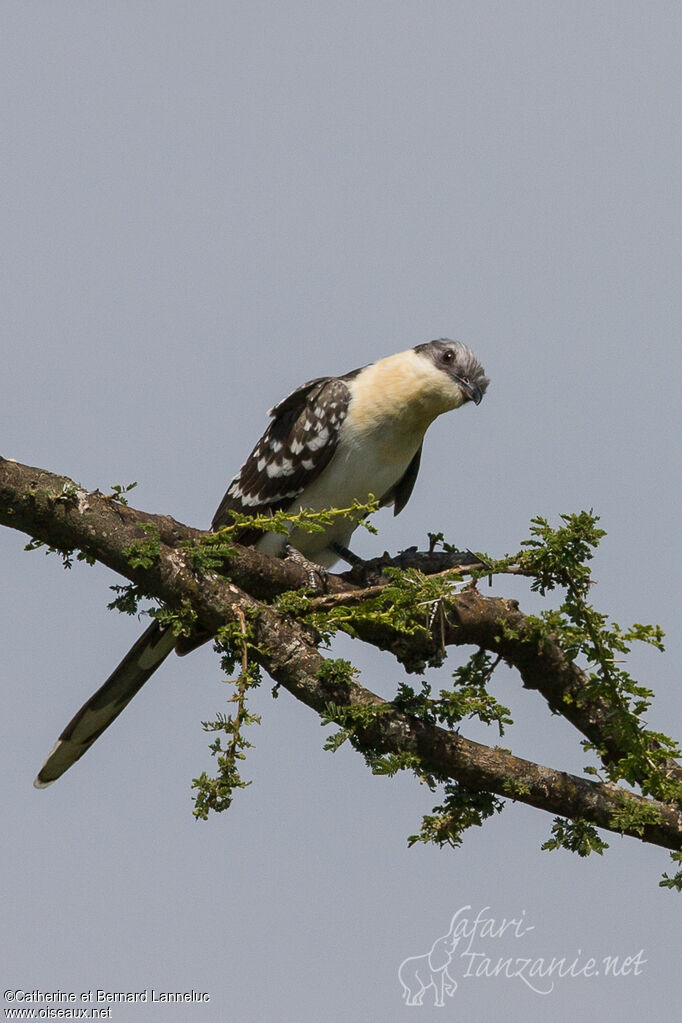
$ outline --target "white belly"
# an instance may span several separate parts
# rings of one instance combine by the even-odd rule
[[[408,445],[402,444],[397,448],[395,442],[395,432],[391,431],[384,442],[379,436],[370,444],[363,442],[361,446],[352,435],[346,435],[329,464],[317,479],[292,506],[292,511],[298,511],[303,507],[316,511],[332,507],[337,508],[350,507],[355,500],[365,503],[371,493],[378,501],[401,479],[420,445],[424,433],[411,437]],[[351,536],[358,524],[355,520],[340,515],[324,532],[308,533],[299,529],[292,532],[289,540],[305,557],[325,567],[330,567],[339,559],[328,547],[335,542],[347,547]],[[267,534],[255,546],[272,555],[280,554],[287,539],[280,534]]]

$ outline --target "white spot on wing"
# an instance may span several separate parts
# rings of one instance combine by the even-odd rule
[[[170,652],[174,648],[176,640],[169,628],[167,632],[163,633],[155,645],[145,648],[140,656],[136,661],[141,670],[146,670],[161,662]]]
[[[308,442],[308,448],[312,451],[320,449],[328,442],[329,436],[329,430],[325,426],[313,437]]]

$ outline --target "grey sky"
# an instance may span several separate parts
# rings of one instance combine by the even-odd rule
[[[493,381],[482,405],[441,418],[430,431],[415,496],[399,519],[379,515],[380,536],[359,538],[362,554],[422,543],[428,529],[443,529],[454,542],[499,554],[516,548],[532,515],[596,508],[609,535],[595,564],[596,599],[618,622],[659,621],[669,634],[666,655],[638,650],[632,665],[658,695],[649,724],[682,733],[678,672],[680,261],[682,234],[682,12],[674,3],[222,3],[15,3],[4,3],[0,55],[2,110],[2,454],[72,476],[89,488],[140,480],[133,503],[203,527],[265,423],[265,410],[303,379],[350,368],[436,336],[455,336],[473,347]],[[488,907],[497,921],[524,913],[536,930],[521,940],[479,945],[492,955],[626,956],[645,950],[641,976],[567,978],[544,998],[518,980],[463,978],[446,1009],[411,1009],[415,1017],[489,1019],[503,1001],[508,1019],[640,1019],[664,998],[673,1018],[679,1002],[679,897],[656,887],[668,855],[615,836],[604,858],[540,852],[552,819],[513,804],[455,853],[405,845],[434,800],[413,779],[375,779],[352,752],[325,753],[318,720],[284,693],[273,703],[266,683],[253,703],[264,718],[245,772],[254,781],[226,814],[205,824],[192,821],[189,781],[211,763],[201,725],[229,696],[211,652],[169,661],[104,738],[64,779],[43,793],[30,782],[60,730],[134,640],[138,623],[105,612],[113,576],[101,568],[63,571],[56,559],[22,552],[22,536],[0,532],[4,712],[0,746],[3,819],[1,976],[4,988],[208,991],[212,1002],[194,1007],[114,1006],[115,1021],[397,1019],[404,1012],[396,969],[405,957],[426,951],[461,906]],[[515,712],[516,726],[502,741],[521,756],[578,772],[586,761],[575,732],[506,673],[494,690]],[[333,649],[355,661],[369,687],[390,696],[402,676],[395,663],[345,641]],[[535,608],[520,584],[497,588]],[[463,733],[495,743],[493,734],[465,725]]]

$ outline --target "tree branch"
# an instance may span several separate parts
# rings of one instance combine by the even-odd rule
[[[253,630],[252,651],[270,677],[319,714],[325,714],[330,706],[380,709],[368,722],[354,729],[360,744],[382,753],[415,753],[427,769],[471,788],[487,790],[562,816],[584,819],[603,829],[621,831],[613,819],[625,805],[647,810],[648,823],[623,826],[623,832],[676,851],[682,849],[682,816],[676,807],[639,796],[622,787],[597,783],[523,760],[503,750],[488,748],[402,711],[351,679],[336,681],[323,675],[325,660],[317,650],[318,636],[313,628],[261,602],[289,589],[309,586],[307,571],[296,564],[270,559],[249,548],[238,547],[224,561],[229,580],[213,571],[197,572],[180,544],[207,535],[164,516],[150,515],[122,505],[98,492],[88,492],[63,477],[0,458],[0,522],[60,549],[80,549],[139,586],[142,591],[174,608],[190,602],[202,627],[213,635],[227,622],[248,620]],[[608,738],[603,730],[610,720],[610,708],[597,699],[578,709],[564,697],[581,695],[581,672],[549,643],[539,650],[523,635],[526,624],[516,602],[482,596],[472,587],[448,599],[445,632],[446,643],[473,643],[498,652],[519,669],[526,686],[540,690],[551,706],[603,745]],[[131,567],[130,546],[148,536],[142,526],[155,526],[160,544],[151,565]],[[350,580],[330,575],[324,584],[328,590],[359,596]],[[395,639],[368,629],[367,640],[385,648]],[[502,622],[511,623],[522,639],[502,635]]]
[[[584,671],[566,656],[558,643],[547,637],[539,644],[532,624],[519,608],[518,601],[481,594],[473,583],[457,593],[443,599],[441,612],[429,629],[417,634],[407,635],[389,624],[364,619],[353,623],[358,639],[390,652],[410,670],[421,671],[426,663],[439,662],[444,646],[474,645],[499,655],[519,672],[525,688],[537,690],[545,699],[551,711],[566,718],[598,749],[603,763],[617,762],[625,754],[616,724],[619,718],[619,708],[588,684]],[[340,606],[355,606],[380,594],[384,583],[364,588],[332,593],[315,598],[311,604],[311,610],[326,610]],[[682,782],[682,766],[667,758],[665,768],[670,777]],[[461,567],[459,571],[481,567],[478,563]]]

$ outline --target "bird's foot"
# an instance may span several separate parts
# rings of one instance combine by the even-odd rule
[[[325,568],[308,559],[296,548],[291,543],[286,543],[283,550],[283,558],[289,560],[293,563],[306,570],[310,588],[317,592],[326,593],[329,587],[329,575]]]
[[[354,582],[364,587],[375,585],[381,581],[383,568],[393,561],[387,551],[380,557],[368,560],[362,559],[340,544],[334,543],[330,546],[336,554],[351,566],[350,572],[346,574]]]

